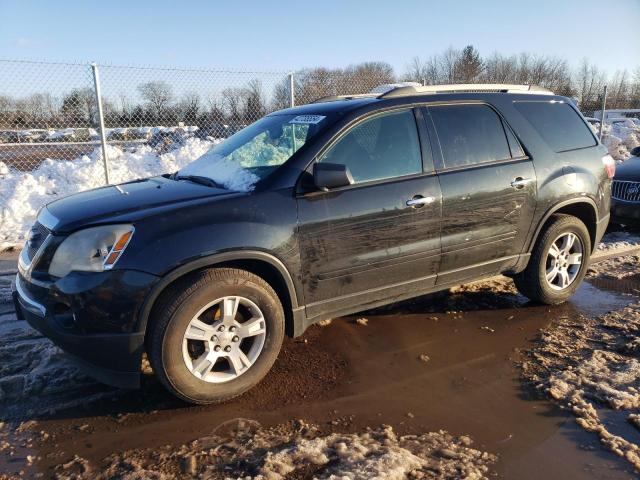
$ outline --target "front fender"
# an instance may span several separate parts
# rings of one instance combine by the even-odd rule
[[[266,252],[254,250],[235,250],[208,255],[191,261],[172,270],[162,277],[160,281],[156,283],[147,296],[140,310],[136,331],[145,332],[152,308],[161,293],[174,281],[194,271],[228,262],[242,260],[255,260],[267,263],[278,271],[287,289],[294,315],[299,312],[299,302],[295,284],[293,278],[285,265],[276,257]],[[294,333],[298,330],[294,320]]]

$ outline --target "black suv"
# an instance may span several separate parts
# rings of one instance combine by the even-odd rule
[[[458,284],[498,274],[511,276],[519,290],[532,300],[554,305],[574,294],[584,276],[590,256],[608,224],[614,163],[570,100],[530,86],[478,85],[425,87],[399,86],[377,94],[323,98],[312,104],[272,113],[242,130],[178,172],[84,192],[53,202],[41,210],[20,257],[14,296],[18,314],[89,368],[95,377],[107,383],[129,387],[139,386],[142,353],[146,351],[155,374],[170,391],[191,403],[213,403],[236,397],[260,381],[274,363],[286,334],[297,337],[312,323],[444,289]]]

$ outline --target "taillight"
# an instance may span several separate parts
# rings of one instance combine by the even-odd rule
[[[615,173],[615,164],[616,166],[615,160],[611,157],[612,156],[608,154],[602,157],[602,161],[608,176],[611,180],[614,177]]]

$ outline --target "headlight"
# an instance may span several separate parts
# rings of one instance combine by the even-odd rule
[[[126,248],[134,232],[134,227],[130,225],[107,225],[98,227],[84,229],[72,234],[63,241],[58,247],[49,266],[49,274],[58,277],[63,277],[72,271],[85,271],[100,272],[112,268]]]

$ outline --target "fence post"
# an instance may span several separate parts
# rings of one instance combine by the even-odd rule
[[[295,105],[295,91],[294,76],[294,72],[290,72],[288,76],[289,76],[289,83],[290,103],[290,107],[294,107]]]
[[[601,108],[602,115],[600,123],[599,139],[600,143],[602,141],[604,122],[605,124],[606,112],[606,105],[607,91],[607,87],[606,85],[604,86],[602,104],[602,110]]]
[[[100,84],[99,71],[97,63],[92,63],[91,66],[93,74],[97,106],[99,127],[100,132],[102,156],[104,169],[105,181],[108,186],[110,183],[109,172],[106,145],[107,147],[104,120]]]

